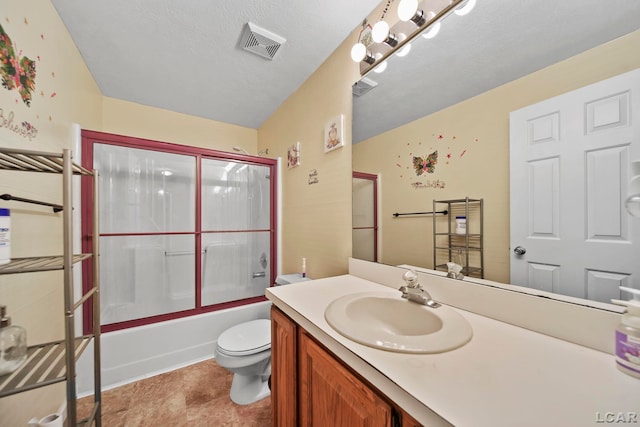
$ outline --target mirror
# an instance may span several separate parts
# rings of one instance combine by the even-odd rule
[[[433,210],[433,200],[467,197],[484,199],[484,279],[510,284],[510,232],[509,113],[552,97],[640,67],[637,49],[640,38],[640,4],[623,0],[607,2],[575,0],[559,2],[552,0],[516,2],[479,1],[472,12],[464,16],[449,15],[442,23],[439,34],[433,39],[416,38],[407,57],[389,57],[387,70],[382,74],[367,73],[364,82],[375,87],[353,98],[353,171],[379,175],[379,224],[382,230],[379,243],[380,262],[395,265],[407,264],[432,269],[433,265],[433,217],[427,214],[393,218],[393,213],[429,212]],[[612,304],[588,304],[611,309]]]

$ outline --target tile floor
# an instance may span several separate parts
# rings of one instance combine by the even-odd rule
[[[187,367],[112,389],[102,393],[103,408],[102,413],[102,426],[107,427],[141,427],[145,426],[164,427],[217,427],[229,426],[258,427],[271,426],[271,401],[270,397],[250,405],[237,405],[230,400],[229,393],[233,374],[219,366],[213,358]],[[93,396],[78,400],[78,413],[79,419],[87,417],[93,404]]]

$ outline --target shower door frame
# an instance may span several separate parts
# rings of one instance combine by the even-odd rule
[[[194,157],[196,161],[195,182],[195,232],[164,232],[159,234],[167,235],[176,234],[192,234],[195,238],[195,254],[202,253],[202,235],[212,231],[202,231],[201,211],[202,207],[202,159],[211,159],[237,162],[245,164],[270,167],[270,221],[268,230],[236,230],[247,233],[268,231],[270,235],[270,261],[269,272],[271,280],[268,286],[274,286],[277,264],[277,193],[277,160],[273,159],[165,142],[88,130],[82,130],[82,166],[93,169],[93,145],[97,143],[135,149],[149,150]],[[267,300],[264,295],[210,305],[202,306],[201,302],[202,280],[202,257],[195,256],[195,306],[191,309],[101,325],[101,332],[107,332],[141,326],[259,302]],[[93,200],[93,188],[87,180],[81,179],[82,252],[86,252],[92,245],[91,199]],[[92,333],[92,324],[93,313],[91,301],[89,300],[83,303],[83,329],[85,334]],[[82,267],[83,287],[92,287],[92,265],[85,262]],[[138,236],[155,235],[160,233],[102,233],[99,236],[133,235]],[[233,232],[232,229],[219,232]]]

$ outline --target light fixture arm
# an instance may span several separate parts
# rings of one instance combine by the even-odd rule
[[[409,20],[414,23],[417,27],[420,27],[426,23],[427,19],[425,14],[424,11],[419,9],[416,12]]]
[[[396,35],[392,33],[389,33],[388,37],[382,42],[384,43],[391,47],[395,47],[398,45],[399,41]]]

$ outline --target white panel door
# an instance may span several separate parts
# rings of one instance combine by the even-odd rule
[[[631,161],[640,160],[640,70],[636,70],[512,112],[510,116],[511,283],[561,294],[605,302],[621,297],[618,287],[622,285],[640,288],[640,218],[629,216],[624,206],[631,176]]]

